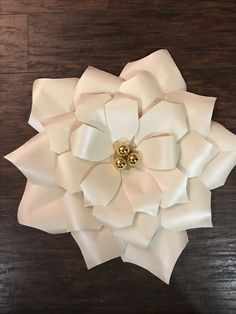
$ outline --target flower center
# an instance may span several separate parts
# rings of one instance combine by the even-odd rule
[[[117,141],[114,145],[113,163],[115,167],[119,170],[125,170],[123,169],[129,170],[135,167],[140,163],[141,159],[141,155],[130,143]]]

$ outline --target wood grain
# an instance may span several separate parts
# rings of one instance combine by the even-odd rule
[[[38,12],[36,13],[57,12],[72,12],[83,13],[83,11],[87,11],[92,9],[95,10],[103,10],[107,8],[107,0],[69,0],[71,1],[63,0],[39,0],[41,1],[35,0],[0,0],[0,14],[11,14],[16,13],[20,14],[25,13],[33,13]]]
[[[88,64],[118,74],[128,61],[142,57],[151,52],[163,47],[169,50],[182,72],[191,92],[218,97],[213,118],[236,134],[236,85],[235,81],[236,57],[236,12],[235,1],[151,0],[123,1],[87,0],[71,1],[59,0],[0,0],[0,49],[0,103],[1,151],[4,156],[33,136],[35,132],[27,123],[31,105],[31,90],[34,79],[41,77],[61,77],[80,76]],[[236,313],[236,248],[235,244],[236,232],[235,226],[236,220],[236,170],[232,172],[224,186],[212,192],[213,229],[196,229],[189,232],[190,242],[178,261],[173,273],[170,286],[166,285],[146,271],[136,266],[124,263],[119,258],[87,272],[80,250],[70,235],[49,235],[40,231],[17,224],[17,209],[25,184],[25,178],[7,160],[1,159],[0,194],[0,314],[10,313],[15,314],[116,313],[127,314],[131,313],[232,314]]]
[[[0,16],[0,72],[23,72],[28,70],[28,66],[27,37],[27,15],[9,15],[5,16]]]

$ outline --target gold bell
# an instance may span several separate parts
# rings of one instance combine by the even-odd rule
[[[126,168],[127,164],[126,160],[125,159],[121,157],[122,158],[119,158],[115,159],[115,165],[117,169],[122,170]]]
[[[129,152],[130,154],[130,149],[129,145],[123,144],[119,145],[119,146],[117,150],[117,152],[120,156],[124,157],[128,156]]]
[[[134,153],[130,153],[127,158],[128,164],[132,167],[137,166],[140,161],[140,158],[138,153],[136,152],[132,152]]]

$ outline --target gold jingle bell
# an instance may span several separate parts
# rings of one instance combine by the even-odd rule
[[[127,163],[125,159],[123,158],[118,158],[116,159],[115,160],[115,165],[117,169],[122,170],[126,168]]]
[[[128,156],[129,152],[130,154],[130,149],[129,145],[123,144],[119,145],[119,146],[117,150],[117,152],[120,156],[124,157]]]
[[[136,152],[132,152],[134,153],[130,153],[127,158],[128,164],[132,167],[137,166],[140,160],[139,154]]]

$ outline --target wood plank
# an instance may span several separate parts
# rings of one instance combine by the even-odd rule
[[[235,43],[233,30],[236,26],[234,15],[229,13],[233,6],[226,4],[221,10],[212,2],[207,2],[207,6],[197,2],[193,2],[185,9],[184,4],[176,6],[174,1],[161,2],[155,1],[148,5],[131,5],[129,0],[125,5],[118,5],[116,1],[111,1],[109,8],[106,12],[95,12],[91,11],[84,15],[71,14],[69,20],[67,14],[34,14],[29,16],[29,63],[30,71],[60,71],[64,69],[70,69],[91,64],[118,73],[129,59],[140,58],[160,48],[167,48],[174,57],[181,70],[189,68],[194,72],[203,70],[227,67],[227,63],[234,64],[235,56]],[[205,16],[201,20],[199,16]]]
[[[27,49],[27,15],[8,15],[6,16],[0,16],[0,72],[8,73],[13,72],[23,72],[28,70]]]
[[[81,12],[93,9],[98,11],[103,10],[107,8],[107,0],[68,0],[70,1],[64,0],[23,0],[25,1],[19,0],[0,0],[0,14],[32,13],[37,12],[37,13],[52,12]]]
[[[67,77],[80,76],[87,65],[93,65],[118,75],[127,61],[139,58],[159,48],[168,48],[182,72],[190,91],[209,96],[218,96],[214,114],[214,118],[236,134],[236,112],[235,107],[236,97],[235,64],[236,47],[235,36],[236,27],[235,10],[235,1],[231,0],[182,1],[170,0],[132,0],[120,1],[110,0],[108,6],[106,0],[41,0],[0,0],[0,5],[4,20],[4,31],[8,27],[0,44],[5,50],[0,62],[4,59],[4,68],[9,65],[8,57],[14,61],[9,69],[10,73],[0,74],[0,129],[1,139],[0,146],[2,155],[9,153],[34,135],[35,131],[27,124],[31,105],[31,93],[33,80],[40,77]],[[68,235],[50,235],[35,229],[19,225],[17,221],[17,209],[24,189],[25,179],[16,168],[4,159],[0,159],[0,314],[63,314],[67,313],[74,314],[82,313],[141,314],[233,314],[236,310],[236,249],[235,245],[236,169],[230,175],[224,187],[212,191],[213,229],[196,229],[188,232],[190,241],[186,249],[181,255],[174,270],[169,287],[143,269],[116,259],[91,270],[87,271],[81,252],[73,239]],[[29,28],[29,74],[21,47],[25,47],[24,35],[26,27],[26,13],[28,14]],[[8,13],[20,13],[11,18]]]
[[[112,47],[115,46],[114,37],[118,34],[112,29],[109,19],[107,22],[107,14],[102,13],[91,10],[87,15],[81,15],[79,19],[77,14],[70,14],[69,20],[67,14],[31,14],[29,17],[29,70],[33,72],[60,71],[66,71],[76,69],[81,73],[86,68],[88,64],[92,64],[98,67],[104,68],[106,70],[118,70],[117,75],[121,67],[120,60],[120,54],[118,50],[114,59],[114,52]],[[109,49],[105,49],[110,45]]]

